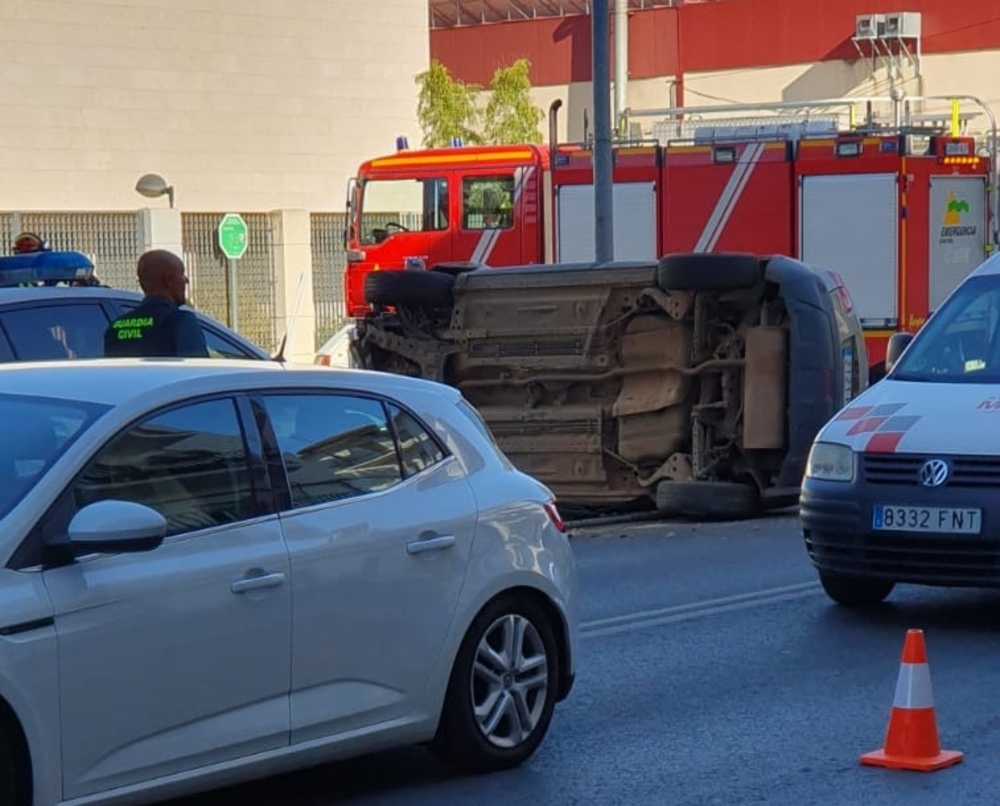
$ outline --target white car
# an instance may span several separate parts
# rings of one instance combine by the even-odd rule
[[[477,414],[453,388],[402,376],[237,360],[132,360],[10,364],[0,367],[0,799],[2,806],[147,802],[402,744],[422,743],[467,771],[492,771],[517,765],[533,753],[547,731],[554,707],[573,686],[578,640],[575,562],[552,496],[545,486],[514,469],[493,443]]]

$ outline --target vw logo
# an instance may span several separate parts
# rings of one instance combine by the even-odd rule
[[[939,459],[931,459],[924,463],[919,472],[919,483],[925,487],[938,487],[942,485],[947,481],[949,474],[949,467],[946,461]]]

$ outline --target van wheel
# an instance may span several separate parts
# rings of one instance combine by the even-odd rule
[[[702,517],[707,519],[732,520],[754,517],[760,514],[762,507],[761,496],[756,486],[732,482],[704,481],[674,481],[666,480],[660,482],[656,489],[656,507],[662,513]]]
[[[691,291],[721,291],[753,288],[763,280],[764,272],[762,261],[757,256],[740,253],[693,253],[668,255],[660,260],[657,269],[657,283],[662,290]]]
[[[453,301],[454,277],[448,274],[436,272],[411,270],[386,270],[370,273],[365,277],[364,290],[364,299],[374,305],[405,307],[444,308],[452,306]]]
[[[495,600],[478,615],[465,637],[453,668],[437,734],[430,746],[431,752],[464,771],[474,773],[494,772],[518,766],[533,754],[546,734],[552,717],[558,691],[559,659],[553,631],[545,612],[532,602],[508,595]]]
[[[0,726],[0,806],[29,806],[30,781],[26,769],[19,769],[9,730]]]
[[[879,604],[885,600],[894,588],[895,582],[891,580],[875,579],[868,579],[846,575],[839,575],[820,572],[820,583],[831,600],[843,606],[856,608],[869,607]]]

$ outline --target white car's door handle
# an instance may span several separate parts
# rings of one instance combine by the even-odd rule
[[[453,535],[440,535],[421,539],[407,543],[406,549],[409,554],[418,554],[430,551],[434,551],[446,549],[451,547],[455,544],[456,540]]]
[[[234,581],[231,585],[231,591],[235,594],[243,593],[255,590],[279,586],[284,583],[285,577],[284,573],[276,573],[247,577]]]

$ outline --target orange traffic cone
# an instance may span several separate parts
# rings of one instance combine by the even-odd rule
[[[963,758],[963,752],[941,749],[939,740],[932,694],[931,679],[922,629],[910,629],[907,633],[884,748],[861,756],[861,764],[904,770],[933,771],[959,763]]]

